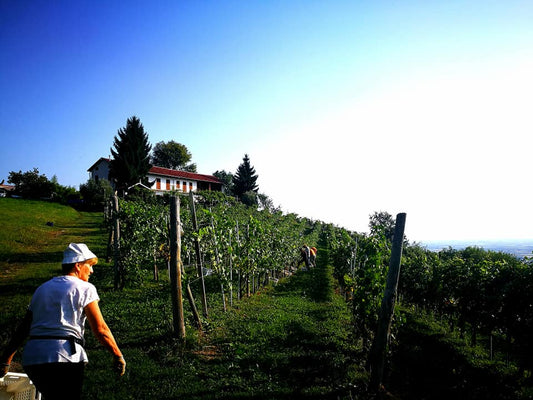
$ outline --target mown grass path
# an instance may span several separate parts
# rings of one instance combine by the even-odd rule
[[[328,301],[316,300],[317,291],[312,289],[325,272],[319,269],[301,272],[274,287],[268,289],[241,303],[224,318],[224,324],[218,328],[221,332],[213,332],[213,344],[222,351],[218,361],[224,368],[221,374],[225,381],[235,383],[221,387],[221,398],[229,398],[240,393],[242,398],[343,398],[353,391],[353,384],[359,371],[354,369],[358,352],[351,334],[351,316],[343,299],[334,296]],[[235,377],[241,377],[236,382]]]

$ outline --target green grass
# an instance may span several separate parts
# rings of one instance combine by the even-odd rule
[[[229,390],[239,389],[244,392],[251,387],[255,388],[248,395],[253,396],[263,393],[269,398],[283,398],[287,394],[312,397],[318,394],[322,396],[346,395],[349,391],[350,384],[357,379],[357,371],[352,368],[359,353],[350,334],[351,317],[343,300],[337,297],[328,302],[316,301],[304,289],[313,285],[316,277],[312,271],[301,273],[241,303],[224,318],[223,331],[213,334],[213,343],[225,350],[225,355],[233,374],[248,378],[234,384]],[[255,382],[250,387],[248,380]]]
[[[2,229],[0,229],[0,275],[3,281],[17,280],[34,277],[38,274],[48,274],[51,269],[41,268],[46,264],[57,270],[62,258],[62,253],[68,243],[76,241],[83,241],[96,251],[101,249],[101,233],[100,229],[101,215],[97,213],[85,213],[54,203],[6,198],[0,198],[0,215],[2,215]],[[47,223],[52,223],[50,227]]]

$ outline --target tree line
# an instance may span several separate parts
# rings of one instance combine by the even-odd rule
[[[155,166],[191,172],[197,172],[197,165],[191,161],[192,155],[185,145],[172,140],[167,142],[161,141],[152,146],[149,142],[148,134],[139,118],[133,116],[127,119],[125,126],[119,129],[110,149],[111,155],[109,181],[104,180],[94,181],[90,179],[85,183],[81,184],[79,191],[72,187],[66,187],[59,184],[55,176],[49,179],[36,168],[26,172],[20,172],[11,171],[7,181],[15,186],[13,195],[26,198],[51,200],[92,209],[103,208],[106,200],[113,190],[111,186],[122,196],[127,193],[127,189],[138,182],[150,187],[154,182],[149,182],[147,175],[151,167]],[[235,174],[222,170],[212,173],[222,182],[225,193],[234,196],[245,204],[273,208],[273,202],[264,194],[259,193],[257,182],[258,176],[250,161],[249,157],[246,153],[242,161],[238,167]]]

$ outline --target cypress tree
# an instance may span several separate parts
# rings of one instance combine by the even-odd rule
[[[111,148],[112,158],[110,162],[110,178],[115,184],[115,189],[122,191],[126,190],[129,186],[140,182],[145,185],[149,185],[147,175],[151,167],[150,162],[150,154],[151,146],[148,141],[148,136],[143,126],[140,121],[135,115],[127,120],[126,126],[118,130],[118,134],[114,138],[113,148]]]
[[[240,200],[246,192],[258,192],[258,187],[256,183],[258,176],[255,171],[254,167],[251,166],[249,158],[247,154],[244,155],[243,162],[239,166],[236,173],[233,178],[234,189],[234,193]]]

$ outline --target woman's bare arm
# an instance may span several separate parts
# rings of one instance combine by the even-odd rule
[[[84,308],[85,313],[92,331],[101,344],[109,351],[113,354],[113,368],[120,376],[124,375],[126,363],[120,350],[108,326],[105,321],[101,312],[97,301],[93,301]]]
[[[98,304],[98,301],[93,301],[84,308],[85,313],[90,326],[93,333],[102,345],[114,355],[119,357],[123,356],[109,328],[104,319]]]

